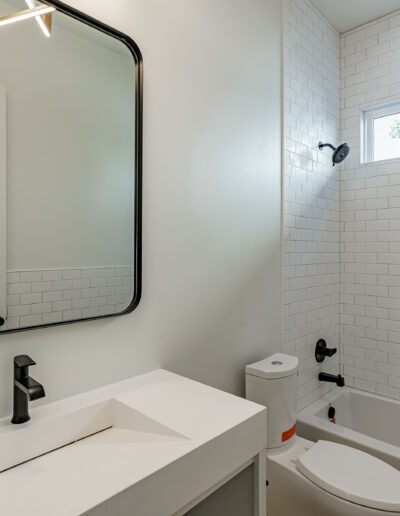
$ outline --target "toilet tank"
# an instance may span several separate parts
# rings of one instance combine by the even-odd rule
[[[246,366],[246,399],[267,407],[267,448],[276,448],[289,442],[296,435],[296,412],[297,390],[297,377],[299,362],[297,357],[278,353],[262,361]]]

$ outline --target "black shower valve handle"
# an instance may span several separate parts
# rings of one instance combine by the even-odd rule
[[[331,357],[337,353],[337,348],[326,348],[324,351],[325,356],[327,357]]]
[[[326,341],[323,339],[319,339],[316,345],[315,352],[315,357],[317,362],[320,363],[324,361],[326,357],[331,357],[337,353],[337,348],[328,348],[327,345]]]

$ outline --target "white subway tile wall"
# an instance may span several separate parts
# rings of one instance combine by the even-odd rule
[[[15,329],[52,323],[119,313],[127,308],[132,301],[133,283],[132,267],[98,267],[94,268],[14,271],[7,273],[7,321],[0,331]]]
[[[318,382],[318,371],[339,372],[339,355],[325,361],[321,366],[316,363],[314,355],[315,345],[319,338],[324,337],[330,347],[339,347],[339,270],[340,184],[339,169],[332,167],[332,152],[318,150],[319,141],[338,143],[340,127],[340,36],[337,30],[327,22],[308,0],[285,0],[284,9],[284,224],[283,284],[284,312],[283,350],[287,353],[296,354],[300,360],[298,399],[298,409],[303,408],[332,388],[329,384]]]
[[[361,165],[360,117],[362,108],[377,104],[400,100],[400,11],[341,35],[341,139],[349,143],[352,150],[341,172],[341,293],[341,367],[348,384],[360,389],[400,399],[400,159]]]

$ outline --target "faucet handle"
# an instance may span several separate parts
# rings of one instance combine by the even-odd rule
[[[315,358],[318,363],[320,363],[324,361],[326,357],[331,357],[337,353],[337,348],[328,348],[327,345],[326,341],[323,339],[319,339],[316,345],[315,352]]]
[[[14,367],[18,368],[22,368],[31,366],[36,365],[36,363],[32,358],[27,355],[19,355],[14,357]]]

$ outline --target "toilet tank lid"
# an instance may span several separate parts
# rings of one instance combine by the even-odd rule
[[[277,353],[265,359],[250,365],[246,366],[246,374],[266,379],[273,379],[287,377],[297,372],[299,364],[299,361],[297,357],[280,353]]]

